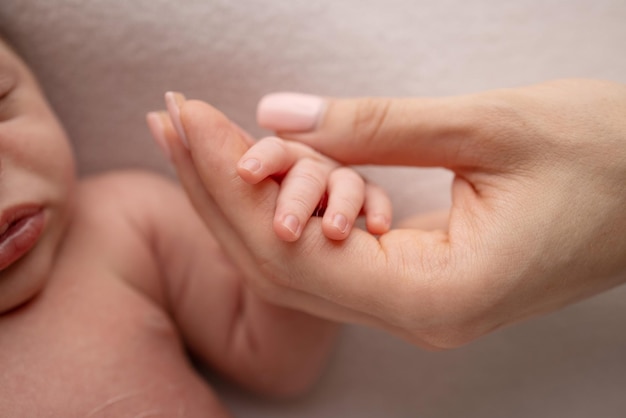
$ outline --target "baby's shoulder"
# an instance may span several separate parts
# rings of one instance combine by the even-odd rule
[[[110,218],[121,220],[129,217],[136,220],[148,222],[155,217],[159,219],[158,212],[164,210],[164,207],[176,200],[185,199],[181,189],[175,182],[161,175],[143,170],[117,170],[80,179],[77,191],[77,216],[95,216],[101,219]]]
[[[174,181],[159,174],[144,170],[127,169],[101,173],[83,178],[79,181],[78,192],[78,199],[80,203],[104,205],[114,204],[122,206],[145,203],[155,199],[160,200],[164,195],[179,194],[179,188]]]
[[[81,179],[76,190],[74,210],[63,246],[63,250],[59,253],[60,260],[68,260],[72,266],[72,271],[76,271],[78,265],[84,266],[85,271],[92,276],[105,272],[109,276],[113,274],[120,277],[149,294],[158,294],[157,281],[152,279],[158,276],[157,263],[154,254],[155,239],[168,220],[163,214],[170,205],[176,206],[176,202],[186,199],[184,193],[173,181],[153,173],[133,170],[105,173]],[[64,261],[58,265],[68,265]]]
[[[102,242],[118,242],[122,247],[125,243],[149,240],[153,230],[160,227],[162,212],[167,211],[167,207],[177,201],[185,198],[180,188],[173,181],[154,173],[137,170],[119,170],[91,176],[80,180],[76,192],[74,210],[70,226],[69,237],[82,242],[89,241],[96,245],[98,239]]]

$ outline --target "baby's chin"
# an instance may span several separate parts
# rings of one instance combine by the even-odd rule
[[[36,243],[27,253],[7,267],[0,271],[0,315],[21,307],[33,300],[45,287],[54,269],[54,265],[66,228],[66,220],[69,216],[69,212],[64,214],[63,219],[54,219],[47,211],[46,216],[47,225],[44,226],[44,230]]]
[[[45,286],[48,278],[48,273],[41,272],[40,275],[27,277],[23,274],[12,274],[11,267],[6,271],[0,272],[0,315],[17,309],[26,305],[35,298]]]

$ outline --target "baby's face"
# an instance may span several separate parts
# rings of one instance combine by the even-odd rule
[[[50,108],[31,73],[22,61],[0,39],[0,314],[29,300],[42,288],[52,269],[55,254],[60,242],[68,218],[74,179],[74,166],[72,154],[65,133]]]

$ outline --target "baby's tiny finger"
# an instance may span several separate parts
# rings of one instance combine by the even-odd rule
[[[339,240],[345,239],[349,234],[355,221],[362,209],[365,197],[365,183],[363,179],[357,172],[350,168],[346,167],[340,167],[332,172],[329,178],[328,191],[328,205],[324,215],[322,227],[325,235],[330,239]]]
[[[366,227],[370,233],[378,235],[388,232],[391,226],[392,214],[392,203],[387,193],[380,187],[371,183],[367,183],[365,186],[365,197],[364,210],[366,218]]]
[[[294,164],[283,180],[277,201],[276,213],[274,220],[274,228],[278,236],[285,241],[294,241],[299,238],[304,227],[315,210],[326,189],[327,178],[332,167],[325,163],[308,158],[303,158]]]
[[[297,156],[291,152],[282,139],[275,137],[267,137],[260,140],[250,147],[238,162],[237,167],[238,173],[243,180],[251,184],[255,184],[269,176],[275,174],[284,173],[295,163]]]

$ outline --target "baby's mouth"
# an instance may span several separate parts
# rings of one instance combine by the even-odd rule
[[[31,205],[11,208],[3,212],[0,221],[0,270],[4,270],[21,258],[33,248],[40,238],[45,222],[45,216],[42,208],[38,206],[29,206]]]

